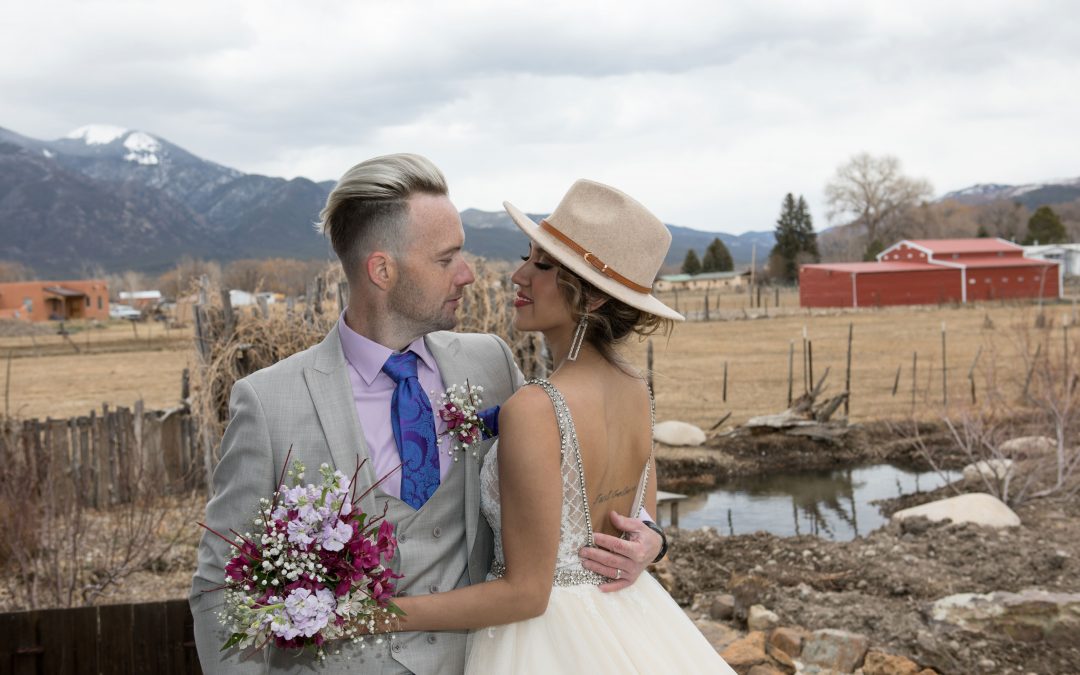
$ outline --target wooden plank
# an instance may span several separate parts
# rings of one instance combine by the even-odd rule
[[[75,672],[76,667],[73,616],[73,611],[66,609],[43,610],[39,627],[39,632],[41,644],[44,650],[42,661],[43,673],[60,673],[65,674]]]
[[[169,657],[169,670],[164,671],[175,675],[192,674],[202,674],[198,656],[194,636],[194,625],[188,601],[185,599],[166,602],[167,629],[166,634],[167,643],[164,651]]]
[[[105,605],[98,607],[99,627],[98,641],[99,671],[103,673],[133,673],[133,646],[135,631],[132,605]],[[140,625],[139,630],[141,635],[142,628]]]
[[[106,671],[99,669],[99,634],[101,630],[99,619],[98,607],[81,607],[63,611],[70,615],[71,634],[67,638],[71,644],[74,661],[74,667],[67,672],[79,675],[97,675]]]
[[[132,608],[133,625],[138,628],[138,636],[133,636],[132,657],[132,673],[143,673],[165,675],[173,671],[169,666],[166,603],[160,602],[134,604]]]
[[[40,664],[44,651],[37,634],[37,626],[40,619],[40,611],[8,613],[0,615],[0,656],[4,661],[0,663],[5,672],[14,675],[36,675],[40,670]]]

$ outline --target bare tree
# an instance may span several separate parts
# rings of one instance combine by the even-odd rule
[[[858,227],[865,232],[867,249],[883,245],[885,236],[902,236],[904,221],[908,211],[932,195],[932,187],[926,180],[910,178],[902,174],[899,160],[892,156],[874,157],[867,153],[859,153],[838,168],[836,174],[825,187],[829,221]]]
[[[1006,200],[996,200],[978,207],[977,222],[989,236],[994,236],[1012,241],[1022,239],[1029,216],[1027,210],[1022,204]]]

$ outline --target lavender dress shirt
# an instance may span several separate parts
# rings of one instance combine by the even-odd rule
[[[401,461],[391,427],[390,406],[395,384],[389,376],[382,372],[382,366],[394,351],[354,332],[346,323],[344,311],[339,318],[338,329],[344,355],[350,366],[348,373],[358,416],[368,448],[375,475],[380,478],[394,472],[379,488],[387,494],[400,499],[401,477],[398,468]],[[437,363],[429,351],[422,337],[408,345],[407,351],[413,351],[418,357],[417,364],[418,378],[424,391],[428,393],[436,419],[436,431],[439,436],[440,481],[444,480],[453,460],[448,454],[450,439],[444,435],[446,424],[438,415],[437,409],[439,395],[445,388]]]

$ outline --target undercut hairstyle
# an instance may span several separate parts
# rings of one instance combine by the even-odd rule
[[[631,375],[639,375],[617,354],[616,347],[627,339],[629,335],[635,334],[643,338],[658,333],[669,337],[674,327],[673,321],[631,306],[603,292],[561,264],[555,262],[558,268],[557,283],[570,309],[575,324],[585,317],[588,322],[584,339],[594,346],[606,360]],[[599,298],[607,301],[591,312],[587,306]]]
[[[329,195],[317,227],[329,239],[350,281],[359,272],[366,257],[376,250],[385,250],[395,256],[400,255],[406,242],[405,227],[408,210],[407,200],[414,194],[448,195],[447,183],[442,173],[430,160],[415,154],[400,153],[372,158],[354,166],[345,173]]]

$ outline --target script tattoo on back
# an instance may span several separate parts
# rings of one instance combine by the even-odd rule
[[[611,490],[600,494],[594,501],[594,503],[599,504],[632,493],[634,489],[634,485],[628,485],[621,488]]]

